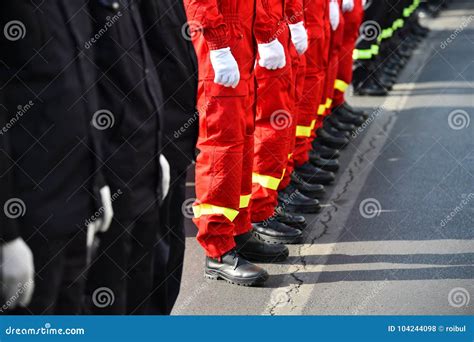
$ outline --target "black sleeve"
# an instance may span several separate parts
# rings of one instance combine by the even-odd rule
[[[7,116],[6,109],[3,105],[3,100],[0,94],[0,244],[13,240],[19,236],[19,232],[17,226],[16,220],[7,217],[3,208],[5,204],[12,196],[12,172],[10,168],[11,167],[9,155],[10,154],[9,147],[8,131],[6,128],[6,124]]]

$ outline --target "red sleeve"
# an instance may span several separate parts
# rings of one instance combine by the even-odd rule
[[[275,11],[272,12],[272,7],[269,0],[256,0],[256,17],[254,29],[254,33],[257,41],[257,43],[268,43],[272,41],[278,37],[279,26],[283,24],[284,21],[281,14],[275,13]]]
[[[191,32],[201,31],[210,49],[213,50],[224,48],[229,46],[229,36],[227,28],[222,15],[219,11],[217,4],[217,0],[184,0],[184,4],[188,20],[189,28]]]
[[[295,24],[304,20],[303,4],[303,0],[287,0],[286,3],[285,13],[289,24]]]

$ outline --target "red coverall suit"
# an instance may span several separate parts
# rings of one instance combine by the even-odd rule
[[[277,28],[263,13],[255,23],[256,10],[263,8],[254,4],[264,0],[184,0],[189,25],[193,35],[193,43],[197,54],[199,71],[198,97],[199,125],[199,135],[197,147],[200,151],[196,163],[196,193],[197,199],[193,207],[195,217],[194,222],[199,230],[197,238],[209,257],[218,258],[235,247],[234,236],[248,232],[251,228],[248,204],[250,200],[253,157],[254,105],[255,81],[253,72],[256,56],[256,46],[254,38],[263,43],[269,42]],[[214,71],[210,61],[210,50],[219,49],[229,47],[239,66],[240,82],[236,88],[225,87],[214,83]]]
[[[328,63],[327,76],[320,108],[318,110],[319,117],[318,120],[318,125],[322,124],[324,117],[330,114],[332,106],[335,82],[337,78],[340,63],[339,58],[341,51],[344,34],[344,28],[345,24],[341,9],[340,10],[340,20],[339,25],[335,31],[333,31],[329,23],[330,39],[328,54]],[[338,0],[339,6],[341,8],[342,2],[342,0]]]
[[[258,65],[255,70],[258,85],[257,92],[257,108],[255,126],[255,153],[253,167],[253,183],[251,207],[251,218],[252,222],[264,221],[273,215],[277,202],[278,195],[277,190],[284,175],[289,153],[290,141],[294,139],[294,123],[297,119],[294,104],[294,85],[292,75],[292,56],[297,55],[296,50],[290,38],[290,34],[285,16],[293,23],[303,21],[302,0],[269,0],[267,4],[274,20],[280,23],[276,37],[284,47],[287,62],[284,68],[276,70],[269,70]]]
[[[296,133],[295,146],[287,168],[287,175],[282,182],[282,187],[288,186],[289,181],[289,177],[295,165],[300,166],[304,164],[308,161],[308,151],[310,148],[310,142],[309,138],[315,126],[317,110],[319,105],[323,88],[327,66],[327,60],[324,53],[325,47],[327,43],[324,27],[328,9],[328,0],[304,0],[303,3],[304,8],[305,24],[308,34],[308,48],[304,56],[304,68],[299,70],[296,79],[297,89],[296,94],[300,93],[297,99],[298,120],[295,132]],[[304,78],[300,75],[304,71]]]
[[[343,13],[344,21],[344,35],[340,51],[338,72],[336,81],[334,87],[335,88],[334,92],[333,107],[337,107],[345,102],[344,94],[349,85],[352,81],[353,67],[353,53],[357,39],[359,35],[359,29],[363,19],[364,12],[362,0],[354,0],[354,7],[352,11]]]

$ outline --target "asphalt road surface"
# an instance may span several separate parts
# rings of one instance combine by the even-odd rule
[[[187,248],[181,293],[173,313],[200,315],[282,315],[315,314],[319,315],[388,314],[392,315],[431,314],[474,314],[474,26],[474,4],[471,0],[455,1],[439,18],[426,20],[425,24],[431,28],[431,33],[415,52],[390,96],[378,98],[349,98],[351,104],[367,109],[371,114],[369,121],[353,138],[340,160],[342,166],[335,184],[328,187],[322,214],[306,217],[310,225],[306,230],[305,244],[290,246],[290,259],[285,263],[264,265],[272,276],[263,288],[247,288],[204,279],[203,274],[204,253],[193,237],[197,232],[188,219],[187,228]]]

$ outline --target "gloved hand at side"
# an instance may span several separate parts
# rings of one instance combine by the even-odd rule
[[[236,88],[240,80],[240,76],[239,67],[229,47],[216,50],[210,50],[210,60],[214,70],[215,75],[214,82],[223,86],[228,87]]]
[[[162,178],[161,180],[162,182],[162,199],[165,199],[168,194],[170,186],[170,167],[169,163],[164,155],[160,154],[160,162]]]
[[[299,22],[295,24],[290,24],[288,25],[291,33],[291,39],[299,55],[303,55],[307,49],[308,47],[308,35],[303,22]]]
[[[337,0],[330,0],[329,8],[330,22],[332,30],[334,31],[338,28],[340,21],[340,11],[339,4]]]
[[[260,66],[269,70],[274,70],[283,68],[286,64],[286,58],[284,48],[280,42],[276,39],[268,43],[258,44],[259,62]]]
[[[354,0],[343,0],[342,4],[342,8],[343,12],[351,12],[354,8]]]
[[[3,296],[6,302],[1,304],[6,304],[10,310],[18,306],[26,306],[30,303],[34,288],[34,268],[33,255],[30,249],[22,238],[18,238],[0,246],[2,257],[2,264],[0,269],[3,285]]]

